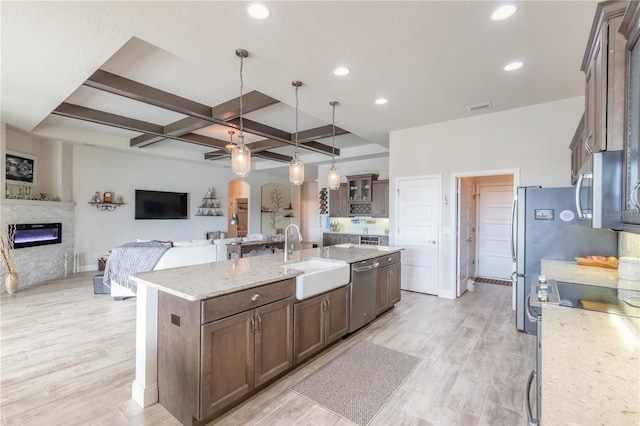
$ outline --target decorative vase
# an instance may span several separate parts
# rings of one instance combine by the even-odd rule
[[[14,294],[18,289],[18,282],[19,274],[17,273],[8,273],[5,278],[5,287],[8,293],[10,294]]]

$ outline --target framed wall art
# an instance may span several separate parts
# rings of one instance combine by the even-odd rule
[[[31,155],[6,150],[6,172],[5,176],[7,183],[14,184],[37,184],[37,157]]]

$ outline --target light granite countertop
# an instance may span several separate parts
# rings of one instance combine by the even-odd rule
[[[548,278],[552,278],[560,281],[614,288],[618,288],[618,273],[617,269],[591,266],[583,266],[574,261],[541,259],[541,274]]]
[[[542,334],[542,424],[606,425],[640,425],[640,318],[609,314],[554,305],[544,304],[542,310],[543,323]]]
[[[134,274],[129,277],[140,284],[144,284],[165,292],[191,301],[202,300],[259,286],[295,277],[304,273],[303,271],[282,267],[286,264],[293,263],[306,259],[320,258],[349,263],[353,263],[401,251],[402,248],[382,246],[358,246],[344,247],[331,246],[327,247],[307,249],[294,252],[285,264],[282,253],[269,255],[241,258],[233,261],[215,262]]]

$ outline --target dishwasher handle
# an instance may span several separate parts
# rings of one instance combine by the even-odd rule
[[[361,272],[377,268],[379,266],[379,262],[376,261],[375,263],[362,267],[357,267],[353,266],[352,270],[354,271],[352,272]]]

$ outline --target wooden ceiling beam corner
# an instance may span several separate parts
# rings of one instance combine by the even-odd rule
[[[195,130],[197,130],[210,125],[212,123],[193,117],[187,117],[165,126],[162,133],[167,136],[160,136],[149,134],[144,134],[131,139],[130,144],[131,147],[143,147],[160,141],[170,136],[180,137]]]

